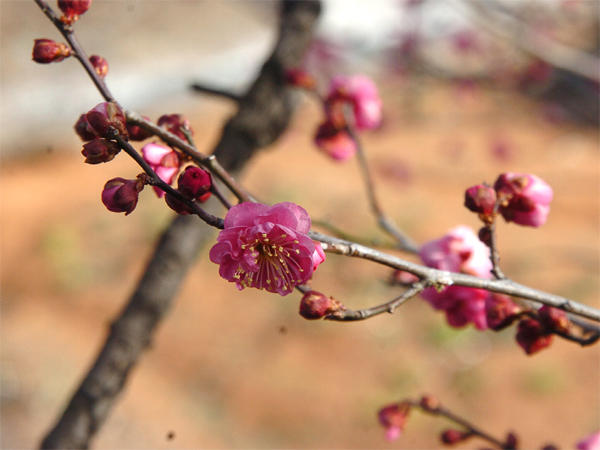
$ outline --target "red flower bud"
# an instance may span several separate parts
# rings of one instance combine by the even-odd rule
[[[181,139],[187,142],[187,140],[184,134],[181,130],[181,128],[188,130],[193,136],[193,130],[191,129],[189,121],[182,115],[178,114],[173,114],[171,115],[164,115],[159,118],[157,122],[157,125],[165,129],[171,133],[176,135]]]
[[[329,297],[327,297],[323,294],[316,291],[308,291],[303,297],[300,303],[299,313],[303,318],[310,320],[316,320],[334,312],[339,309],[339,302],[335,301]]]
[[[319,126],[315,138],[315,143],[318,148],[326,153],[335,160],[344,161],[352,157],[357,152],[357,144],[349,133],[344,129],[340,129],[330,121],[327,121]]]
[[[440,435],[440,439],[444,444],[451,445],[455,444],[464,440],[470,436],[470,433],[454,429],[447,429]]]
[[[76,132],[79,136],[84,142],[93,140],[98,138],[98,137],[93,130],[89,125],[86,118],[86,114],[82,114],[76,123],[74,127]]]
[[[105,163],[112,160],[121,149],[116,142],[98,138],[84,144],[82,153],[86,158],[84,163],[93,164]]]
[[[108,210],[114,212],[125,212],[125,215],[130,214],[135,208],[137,204],[139,195],[145,184],[140,179],[132,180],[126,180],[122,178],[114,178],[105,184],[102,194],[102,201]]]
[[[100,78],[104,78],[107,75],[108,71],[108,65],[107,61],[103,58],[97,55],[92,55],[89,59],[90,62],[94,68],[96,72]]]
[[[544,305],[538,310],[540,323],[549,331],[555,331],[565,333],[569,332],[569,324],[570,322],[567,315],[565,311],[552,307]]]
[[[194,200],[203,196],[208,192],[209,192],[212,184],[212,178],[210,173],[196,166],[189,166],[178,176],[178,188],[184,197]]]
[[[165,200],[167,204],[170,208],[176,212],[181,215],[185,215],[194,214],[193,210],[183,203],[174,197],[167,193],[165,195]]]
[[[510,431],[507,435],[505,444],[504,449],[510,449],[514,450],[517,449],[518,445],[518,438],[516,434]]]
[[[58,0],[58,7],[64,14],[61,20],[66,23],[72,23],[78,20],[79,16],[87,11],[91,4],[91,0]]]
[[[501,294],[491,293],[486,300],[485,306],[486,308],[486,316],[488,327],[495,331],[501,330],[512,324],[519,316],[522,311],[521,307],[512,301],[511,297]]]
[[[86,114],[86,119],[91,129],[100,137],[113,138],[112,132],[118,133],[123,139],[128,140],[128,133],[126,127],[126,120],[123,111],[115,103],[109,102],[105,102],[99,104]]]
[[[72,53],[70,48],[64,44],[55,42],[55,41],[47,39],[35,39],[33,49],[32,58],[36,63],[46,64],[61,61],[67,57],[71,56]]]
[[[481,215],[483,220],[487,222],[487,221],[491,220],[496,202],[496,193],[494,189],[484,184],[485,185],[476,185],[466,190],[465,195],[465,201],[464,205],[470,210]]]
[[[519,322],[516,338],[518,344],[525,350],[526,354],[530,355],[535,353],[550,345],[552,341],[553,335],[547,333],[543,326],[536,319],[524,319]]]
[[[142,141],[151,137],[153,134],[137,125],[127,124],[126,127],[128,131],[129,135],[129,139],[132,141]],[[149,120],[149,118],[145,116],[142,117],[146,120]]]
[[[410,412],[411,406],[410,402],[400,402],[402,403],[392,404],[381,409],[378,413],[378,417],[380,424],[386,428],[386,439],[390,441],[394,440],[400,437]]]
[[[303,69],[296,68],[286,70],[285,75],[287,83],[293,86],[305,89],[310,90],[314,89],[316,85],[316,81],[314,77]]]
[[[421,399],[419,404],[422,409],[428,412],[433,412],[437,411],[440,405],[439,401],[436,397],[429,395],[424,395]]]

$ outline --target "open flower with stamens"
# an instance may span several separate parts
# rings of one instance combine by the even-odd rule
[[[224,229],[220,232],[215,245],[210,249],[210,261],[220,265],[219,273],[221,277],[236,284],[239,290],[249,287],[263,289],[283,296],[289,294],[295,286],[305,283],[310,279],[316,264],[323,261],[322,255],[316,249],[315,244],[307,235],[311,225],[310,217],[302,207],[290,202],[280,203],[273,206],[256,203],[245,202],[232,207],[225,216]]]

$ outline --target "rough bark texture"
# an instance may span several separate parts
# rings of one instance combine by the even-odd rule
[[[41,448],[88,448],[93,437],[103,424],[123,387],[132,368],[150,343],[156,328],[167,312],[197,254],[214,232],[194,216],[177,216],[162,236],[136,289],[121,313],[113,322],[106,340],[96,360],[70,401],[61,417],[42,443]],[[320,3],[316,1],[284,1],[282,5],[279,39],[273,53],[265,63],[259,75],[246,94],[239,100],[239,111],[227,122],[214,152],[223,167],[236,176],[258,149],[273,143],[287,126],[292,112],[291,91],[285,84],[283,75],[285,68],[298,65],[311,39],[314,25],[320,11]],[[214,205],[209,212],[217,214],[219,206]]]

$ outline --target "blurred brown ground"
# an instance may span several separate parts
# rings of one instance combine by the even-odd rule
[[[252,290],[239,292],[222,278],[203,252],[151,347],[134,370],[123,395],[93,444],[97,449],[260,448],[440,448],[436,435],[449,424],[415,412],[399,442],[386,443],[375,413],[385,403],[430,392],[447,406],[498,437],[511,429],[519,433],[523,448],[537,448],[549,442],[570,449],[579,438],[599,428],[600,378],[598,345],[586,349],[558,340],[549,348],[529,358],[514,344],[514,328],[497,333],[449,329],[443,316],[416,298],[392,314],[353,324],[303,321],[297,313],[299,294],[283,297]],[[128,217],[107,212],[100,201],[101,187],[112,176],[133,177],[140,171],[125,155],[102,167],[82,164],[79,145],[70,133],[75,117],[62,126],[66,135],[45,152],[4,161],[0,170],[1,194],[0,238],[2,291],[1,342],[2,407],[0,448],[36,448],[93,360],[113,319],[134,287],[157,238],[173,215],[149,188],[143,192],[137,209]],[[503,271],[516,281],[599,307],[599,130],[567,124],[552,124],[542,118],[538,105],[514,93],[480,89],[466,93],[449,84],[426,82],[421,87],[417,114],[407,114],[408,85],[394,77],[380,80],[386,119],[380,131],[364,134],[364,144],[377,179],[377,189],[387,213],[420,243],[438,237],[457,224],[479,225],[475,216],[462,207],[464,188],[480,182],[493,182],[501,171],[532,172],[546,180],[555,191],[549,223],[537,230],[500,223],[499,236]],[[294,201],[307,209],[313,218],[328,219],[347,232],[370,237],[382,237],[371,218],[355,161],[337,165],[312,146],[312,135],[322,116],[319,109],[304,98],[292,126],[280,142],[254,159],[242,181],[264,202]],[[399,291],[386,285],[390,270],[369,263],[330,255],[314,276],[313,288],[334,296],[355,310],[392,299]],[[152,110],[157,113],[185,112],[192,122],[199,149],[212,149],[223,121],[234,111],[229,103],[208,98],[200,112]],[[497,142],[505,142],[509,151],[504,159],[492,150]],[[471,441],[457,448],[479,448],[481,442]],[[54,76],[55,66],[43,68]]]

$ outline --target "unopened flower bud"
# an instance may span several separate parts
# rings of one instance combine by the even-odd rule
[[[392,275],[391,284],[399,284],[405,286],[407,286],[419,281],[419,278],[415,275],[409,272],[401,270],[395,270]]]
[[[305,89],[310,90],[314,89],[316,85],[316,81],[314,77],[303,69],[294,68],[286,70],[285,76],[287,83],[293,86]]]
[[[557,308],[544,305],[538,310],[539,318],[540,323],[549,330],[554,331],[565,333],[569,332],[569,320],[566,312]]]
[[[76,123],[74,127],[76,132],[79,136],[84,142],[90,141],[98,138],[98,137],[93,130],[89,125],[86,118],[86,114],[82,114]]]
[[[483,226],[478,232],[478,239],[488,247],[491,247],[492,232],[491,231],[487,226]]]
[[[420,400],[420,405],[422,409],[428,412],[433,412],[437,411],[440,405],[440,404],[439,400],[435,397],[430,395],[424,395]]]
[[[72,23],[78,19],[80,15],[86,12],[90,6],[92,0],[58,0],[58,7],[64,14],[61,20],[66,23]]]
[[[119,106],[111,102],[105,102],[99,104],[86,114],[86,119],[91,129],[100,137],[112,138],[114,132],[121,136],[124,140],[128,140],[128,133],[126,127],[126,120],[123,112]]]
[[[195,166],[189,166],[178,176],[178,188],[184,197],[194,200],[201,197],[211,190],[212,180],[211,174],[205,170]]]
[[[126,127],[129,134],[129,139],[132,141],[142,141],[149,138],[154,134],[137,125],[127,123]],[[149,120],[149,118],[145,116],[142,117],[146,120]]]
[[[332,301],[332,299],[316,291],[309,291],[304,294],[300,303],[299,314],[306,319],[311,320],[319,319],[337,310],[336,305],[337,302]]]
[[[547,333],[542,325],[536,319],[524,319],[519,322],[516,338],[517,342],[524,350],[526,354],[531,355],[549,346],[552,341],[553,335]]]
[[[176,212],[181,215],[185,215],[194,214],[193,210],[183,203],[174,197],[167,193],[165,196],[165,200],[167,204],[170,208]]]
[[[96,55],[92,55],[89,59],[90,62],[94,68],[96,72],[100,78],[104,78],[107,75],[108,71],[108,64],[106,60],[100,56]]]
[[[125,212],[125,215],[130,214],[135,208],[137,204],[139,195],[145,184],[140,179],[132,180],[128,180],[121,178],[114,178],[106,183],[102,192],[102,201],[108,210],[114,212]]]
[[[157,125],[165,129],[171,133],[176,135],[181,139],[187,142],[185,135],[181,130],[182,128],[189,131],[193,136],[193,130],[191,129],[189,121],[181,114],[172,114],[170,115],[164,115],[159,118],[157,122]]]
[[[521,225],[528,226],[538,227],[542,225],[546,222],[550,209],[549,204],[553,196],[552,188],[544,181],[538,177],[532,174],[506,173],[499,176],[494,186],[501,204],[499,211],[507,222],[513,222]]]
[[[513,450],[517,449],[518,445],[518,438],[516,434],[512,432],[509,432],[506,437],[505,446],[502,448],[509,450]]]
[[[519,318],[522,308],[514,302],[512,300],[509,296],[494,293],[490,293],[485,303],[487,324],[489,328],[495,331],[499,331],[510,325]]]
[[[392,404],[387,406],[379,410],[378,417],[380,424],[386,428],[386,439],[389,441],[399,438],[403,430],[412,406],[409,402],[400,402],[402,403]]]
[[[107,162],[112,160],[121,149],[116,142],[98,138],[84,144],[83,147],[82,153],[85,158],[85,163],[92,164],[98,164]]]
[[[492,218],[496,201],[496,191],[491,187],[484,184],[474,186],[466,190],[465,195],[465,200],[464,205],[470,210],[479,214],[483,221],[488,222],[492,220]]]
[[[357,144],[348,132],[344,129],[338,129],[332,122],[328,121],[320,125],[315,136],[315,143],[318,148],[335,160],[344,161],[352,157],[357,152]]]
[[[444,444],[451,445],[455,444],[464,440],[470,436],[469,432],[462,431],[455,429],[448,429],[440,434],[440,439]]]
[[[46,64],[61,61],[72,54],[71,49],[63,43],[58,43],[52,40],[46,39],[35,39],[33,49],[32,58],[36,63]]]

